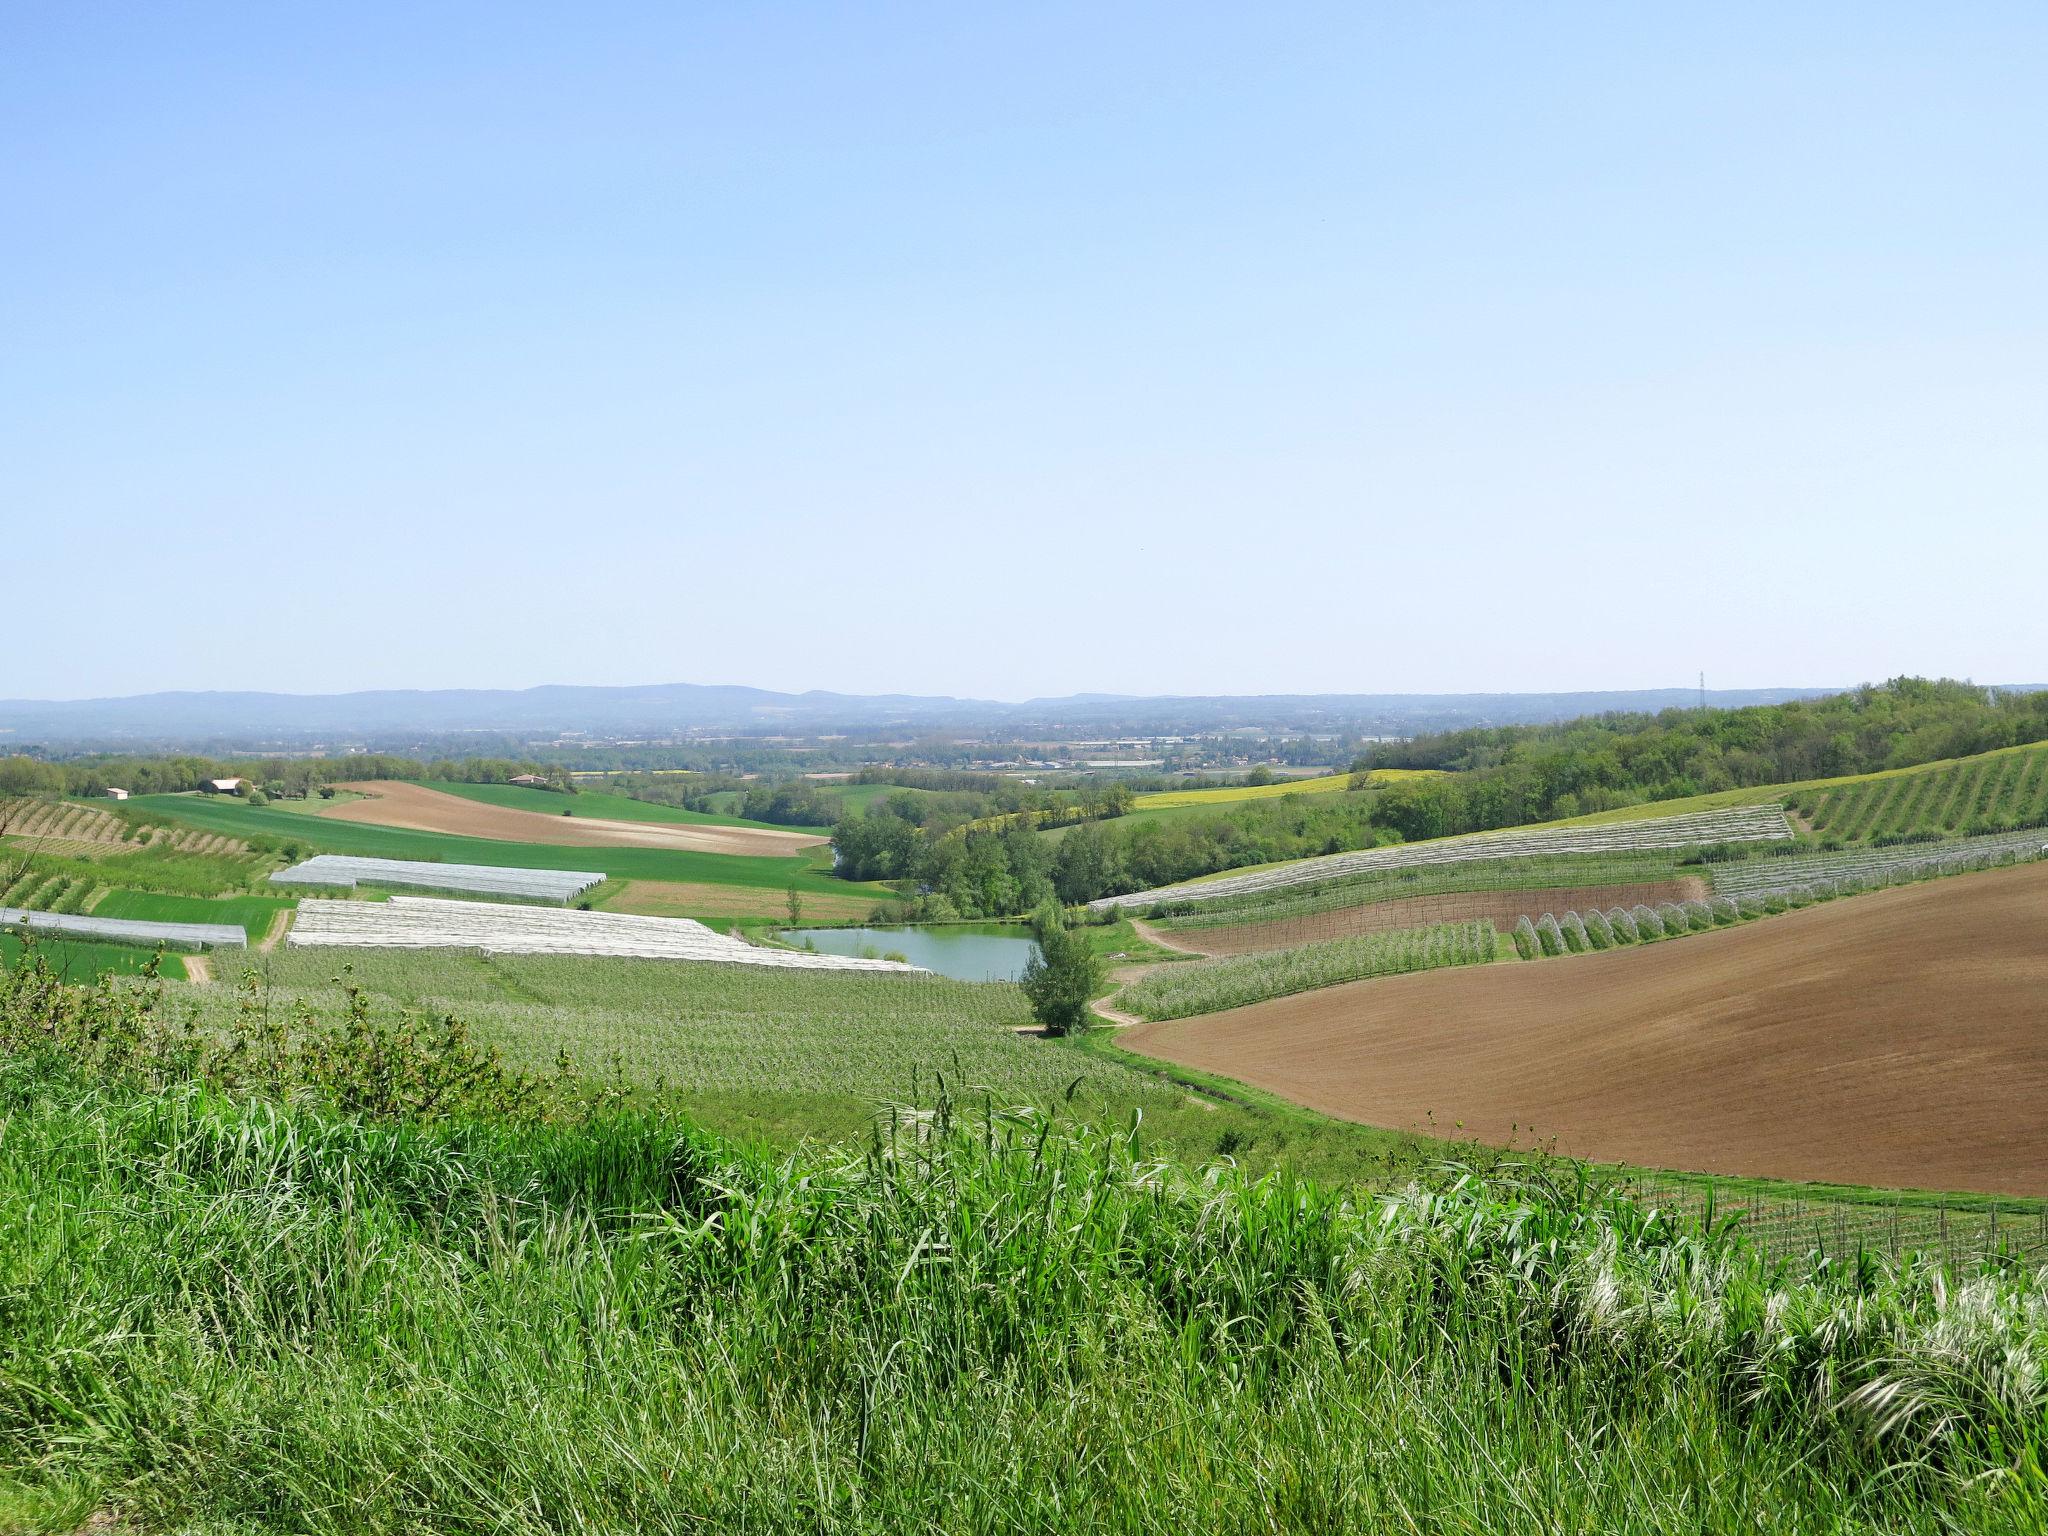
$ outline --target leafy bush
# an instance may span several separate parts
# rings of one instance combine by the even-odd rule
[[[1558,926],[1563,935],[1566,946],[1573,953],[1586,953],[1593,947],[1587,929],[1577,912],[1568,912],[1558,922]]]
[[[1566,952],[1567,947],[1557,920],[1553,914],[1547,912],[1537,921],[1536,928],[1539,945],[1543,954],[1547,956],[1558,956]]]
[[[1667,933],[1666,926],[1660,914],[1653,908],[1644,904],[1639,904],[1633,908],[1632,913],[1637,931],[1646,940],[1662,939]]]
[[[1584,915],[1583,928],[1594,950],[1605,951],[1615,946],[1617,938],[1607,916],[1595,908]]]
[[[1617,907],[1606,913],[1610,928],[1618,943],[1633,944],[1641,942],[1643,936],[1637,924],[1634,914],[1626,908]]]
[[[1513,931],[1513,943],[1520,958],[1531,961],[1541,954],[1540,942],[1536,929],[1530,918],[1525,914],[1519,917]]]

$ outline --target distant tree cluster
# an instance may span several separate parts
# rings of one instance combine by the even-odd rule
[[[1394,784],[1377,794],[1374,819],[1407,840],[1518,825],[1622,806],[1724,790],[1896,768],[2048,739],[2048,692],[2004,692],[1947,680],[1902,678],[1836,695],[1769,706],[1605,715],[1552,725],[1465,730],[1375,746],[1357,766],[1452,769],[1447,777]]]
[[[241,778],[269,798],[301,798],[333,783],[378,780],[423,780],[447,782],[502,783],[522,774],[540,777],[557,789],[573,793],[574,785],[564,768],[527,761],[484,757],[427,761],[375,754],[315,758],[168,756],[130,756],[106,754],[55,762],[24,756],[0,758],[0,795],[41,794],[99,796],[111,785],[139,794],[191,791],[212,780]]]
[[[1368,796],[1323,794],[1248,801],[1206,815],[1099,820],[1069,827],[1055,843],[1040,834],[1031,818],[1016,816],[959,824],[934,811],[931,797],[905,794],[876,802],[864,815],[842,819],[833,832],[839,873],[851,879],[907,882],[916,897],[945,917],[1006,915],[1036,910],[1049,898],[1070,905],[1218,870],[1369,845],[1388,836],[1370,822]]]

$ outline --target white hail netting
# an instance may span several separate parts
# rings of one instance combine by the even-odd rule
[[[534,900],[565,902],[606,879],[603,872],[567,871],[396,860],[328,854],[322,854],[269,876],[274,883],[354,888],[358,883],[405,888],[459,891]]]
[[[1959,839],[1829,851],[1708,866],[1708,874],[1715,895],[1760,894],[1817,881],[1861,877],[1880,878],[1894,871],[1947,863],[1987,855],[2035,856],[2048,841],[2048,831],[2034,829],[2010,833],[1988,834]]]
[[[1312,884],[1366,872],[1487,859],[1566,854],[1597,854],[1677,848],[1710,843],[1790,839],[1792,834],[1780,805],[1760,805],[1585,827],[1482,833],[1317,857],[1245,874],[1172,885],[1132,894],[1102,898],[1090,903],[1095,910],[1148,906],[1161,901],[1203,901]]]
[[[230,925],[193,924],[129,920],[0,908],[0,928],[11,927],[58,933],[72,937],[153,946],[160,943],[175,949],[201,949],[245,947],[246,935],[242,927]]]
[[[550,954],[634,957],[731,963],[775,968],[923,973],[921,968],[893,961],[760,948],[716,932],[693,920],[396,896],[385,903],[309,898],[302,900],[288,942],[292,946],[383,948],[461,948],[501,954]]]

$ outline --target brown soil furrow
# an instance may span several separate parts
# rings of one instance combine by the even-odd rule
[[[1452,1129],[1495,1143],[1550,1141],[1569,1155],[1715,1173],[2048,1196],[2048,861],[1855,897],[1731,929],[1601,954],[1374,979],[1191,1020],[1141,1025],[1122,1034],[1123,1043],[1164,1059],[1248,1081],[1342,1118],[1390,1127]]]

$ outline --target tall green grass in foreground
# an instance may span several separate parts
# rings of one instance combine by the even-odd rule
[[[459,1040],[303,1020],[297,1045],[270,1033],[179,1042],[148,1034],[133,991],[54,989],[29,969],[0,988],[0,1524],[70,1531],[96,1516],[155,1531],[1070,1530],[1852,1531],[2032,1528],[2045,1514],[2041,1454],[2048,1403],[2048,1286],[2032,1272],[1951,1273],[1846,1254],[1791,1267],[1762,1263],[1725,1224],[1660,1216],[1580,1180],[1453,1175],[1386,1197],[1152,1161],[1142,1128],[1065,1125],[1042,1108],[945,1104],[887,1115],[863,1148],[782,1156],[735,1147],[666,1114],[574,1087],[509,1080]]]

